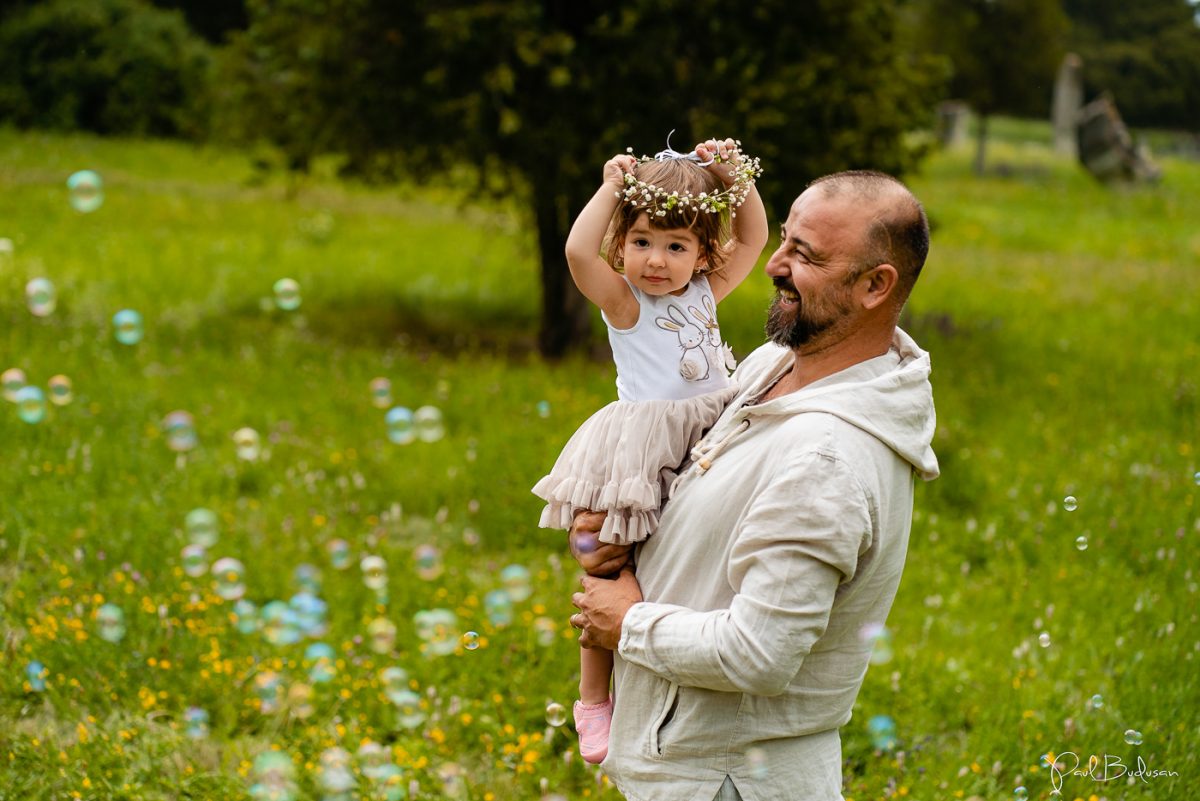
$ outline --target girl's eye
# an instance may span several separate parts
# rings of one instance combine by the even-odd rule
[[[669,248],[674,252],[684,252],[686,248],[682,245],[677,243],[672,243]]]
[[[644,247],[648,244],[647,240],[640,238],[634,240],[634,245],[638,247]]]

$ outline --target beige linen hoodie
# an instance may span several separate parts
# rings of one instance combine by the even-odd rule
[[[792,352],[771,344],[757,349],[734,374],[741,391],[698,448],[709,468],[689,467],[678,480],[657,532],[639,551],[637,573],[646,601],[632,607],[624,620],[615,671],[615,707],[610,748],[604,767],[626,797],[635,801],[711,801],[728,774],[746,801],[841,799],[840,727],[848,721],[868,664],[869,647],[858,634],[865,625],[886,620],[903,568],[911,521],[914,478],[933,479],[939,470],[930,445],[935,427],[928,355],[898,329],[889,352],[764,404],[747,406],[789,369]]]

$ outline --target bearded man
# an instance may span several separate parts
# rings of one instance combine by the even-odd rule
[[[621,546],[593,544],[603,515],[581,512],[571,532],[572,551],[589,575],[574,600],[581,643],[615,651],[613,728],[604,769],[630,801],[840,800],[842,782],[839,728],[847,723],[870,659],[870,637],[888,616],[903,569],[911,524],[915,478],[935,479],[939,467],[930,445],[935,425],[929,358],[897,324],[929,251],[929,227],[921,204],[901,182],[881,173],[852,170],[815,180],[791,206],[778,248],[765,266],[777,289],[766,326],[769,341],[749,356],[734,374],[741,392],[696,448],[663,510],[658,531],[637,551],[636,576],[627,566],[616,580],[597,578],[621,567],[629,556]]]

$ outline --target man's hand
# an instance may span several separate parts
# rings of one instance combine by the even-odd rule
[[[572,603],[581,611],[570,618],[571,625],[582,630],[579,642],[585,648],[599,647],[615,651],[620,641],[623,620],[630,607],[643,600],[642,592],[631,568],[624,568],[616,579],[607,579],[585,576],[581,581],[584,591],[573,594]]]
[[[586,573],[592,576],[609,576],[615,574],[628,563],[632,546],[603,543],[598,540],[598,533],[602,527],[606,516],[605,512],[582,511],[576,515],[569,533],[569,548],[572,555]]]

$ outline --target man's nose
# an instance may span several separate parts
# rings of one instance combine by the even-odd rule
[[[790,273],[790,269],[783,254],[783,248],[781,245],[768,259],[764,267],[765,273],[772,278],[785,276]]]

